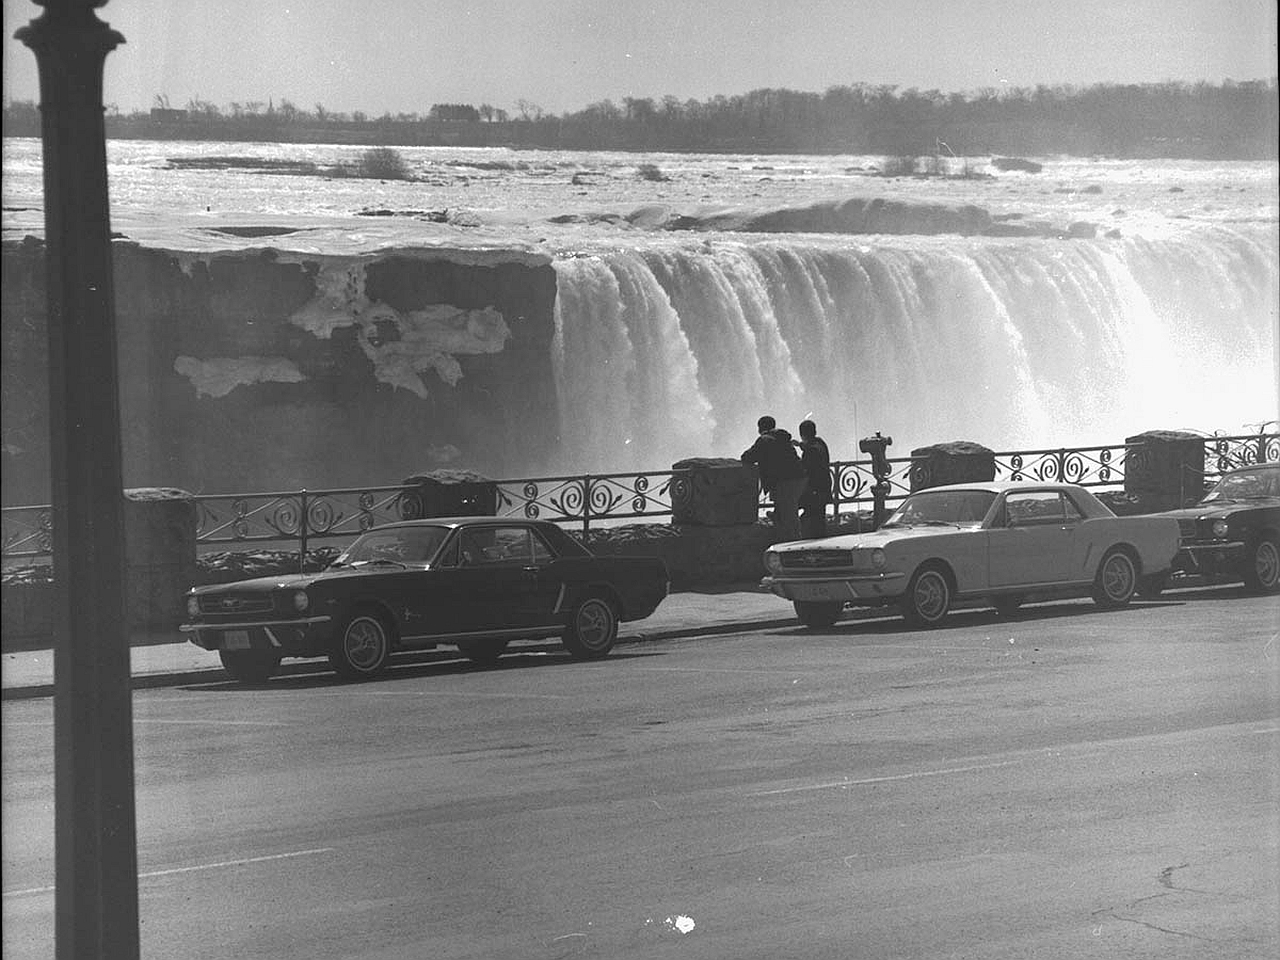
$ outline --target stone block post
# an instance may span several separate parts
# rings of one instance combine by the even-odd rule
[[[171,488],[137,488],[125,490],[124,516],[126,571],[126,609],[129,626],[134,629],[166,630],[175,628],[185,617],[184,593],[196,582],[196,503],[189,492]]]
[[[492,516],[497,514],[497,485],[495,481],[474,472],[463,470],[438,470],[406,478],[403,483],[414,488],[401,494],[399,510],[402,519],[415,519],[457,516]]]
[[[756,523],[759,518],[759,480],[755,467],[735,459],[721,458],[690,458],[674,463],[671,492],[673,523],[678,526],[726,526]]]
[[[1205,447],[1203,438],[1197,434],[1181,431],[1152,430],[1126,438],[1125,479],[1124,494],[1137,498],[1144,512],[1154,512],[1176,508],[1199,501],[1204,489]]]
[[[910,452],[913,459],[910,476],[910,491],[914,492],[938,486],[955,483],[992,481],[995,476],[995,456],[991,449],[971,441],[954,441],[914,449]]]

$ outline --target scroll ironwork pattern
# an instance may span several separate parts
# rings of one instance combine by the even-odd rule
[[[416,486],[397,486],[195,497],[197,541],[203,545],[239,543],[281,543],[354,536],[379,524],[425,515]],[[655,471],[496,481],[498,515],[581,524],[585,531],[593,522],[668,516],[692,495],[687,471]],[[1139,469],[1149,450],[1141,444],[995,453],[996,480],[1064,481],[1097,488],[1116,488],[1124,484],[1126,469]],[[51,556],[52,549],[52,509],[47,505],[3,509],[3,557],[7,564]],[[1242,436],[1205,437],[1205,480],[1212,481],[1229,469],[1261,462],[1280,462],[1280,432]],[[831,464],[836,510],[871,504],[875,480],[870,461],[838,461]],[[893,458],[888,501],[899,501],[916,488],[928,485],[927,467],[924,460]]]

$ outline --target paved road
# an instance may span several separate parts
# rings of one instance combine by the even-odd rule
[[[324,675],[283,678],[257,690],[216,683],[137,691],[135,701],[143,956],[151,958],[722,958],[1272,958],[1280,947],[1280,600],[1209,591],[1104,614],[1085,602],[1033,606],[1016,622],[982,611],[957,613],[940,631],[910,632],[899,619],[858,620],[815,635],[792,628],[622,647],[605,662],[578,665],[555,653],[515,657],[493,672],[451,662],[400,667],[377,683],[343,685]],[[34,699],[4,702],[4,956],[10,960],[53,957],[51,701]]]

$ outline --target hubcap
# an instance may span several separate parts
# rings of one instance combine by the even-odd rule
[[[582,605],[577,614],[577,633],[582,643],[587,647],[598,648],[608,643],[611,637],[613,626],[612,612],[602,601],[592,600]]]
[[[1255,573],[1260,584],[1267,588],[1274,587],[1280,577],[1280,554],[1275,543],[1265,540],[1258,547],[1255,556]]]
[[[1121,600],[1130,595],[1133,589],[1134,579],[1134,573],[1132,565],[1128,559],[1122,555],[1117,555],[1108,562],[1104,571],[1104,589],[1108,597],[1117,600]]]
[[[346,632],[344,639],[345,650],[349,663],[356,669],[367,670],[377,665],[386,639],[381,625],[371,618],[363,617],[352,622]]]
[[[931,620],[941,615],[946,605],[948,592],[946,584],[941,575],[932,572],[925,574],[918,580],[915,591],[916,608],[921,616],[926,619]]]

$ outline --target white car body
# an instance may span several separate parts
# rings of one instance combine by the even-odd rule
[[[954,601],[985,599],[1009,615],[1028,598],[1091,596],[1103,607],[1123,606],[1143,584],[1167,574],[1178,548],[1179,530],[1175,519],[1157,516],[1117,517],[1083,486],[1059,483],[990,482],[948,485],[921,491],[908,498],[880,529],[873,532],[778,544],[766,551],[764,588],[795,603],[799,618],[810,626],[830,625],[845,605],[866,606],[901,602],[906,618],[926,627],[940,621]]]

